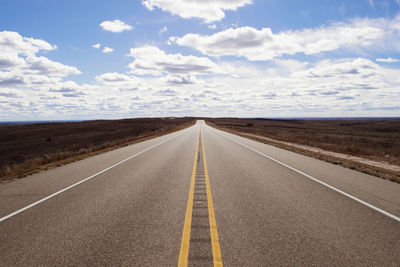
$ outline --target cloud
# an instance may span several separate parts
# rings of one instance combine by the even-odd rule
[[[14,90],[7,89],[3,88],[0,88],[0,97],[9,98],[20,98],[22,97],[20,93],[18,91]]]
[[[41,56],[42,57],[27,57],[25,61],[25,65],[23,68],[26,72],[31,73],[44,75],[49,76],[53,76],[64,77],[70,75],[76,75],[82,73],[75,67],[66,65],[56,62],[52,61],[45,57]]]
[[[114,49],[109,47],[104,47],[102,51],[104,53],[110,53],[114,51]]]
[[[165,25],[159,32],[160,35],[163,33],[168,31],[167,27]]]
[[[309,64],[308,62],[304,61],[291,60],[275,59],[274,61],[275,65],[279,67],[280,71],[282,71],[286,73],[291,73],[305,69]]]
[[[157,92],[157,95],[166,96],[173,96],[177,95],[177,91],[173,90],[168,88],[168,89],[161,90]]]
[[[17,56],[19,55],[15,53],[13,54],[0,54],[0,69],[8,69],[19,65],[20,66],[24,64],[24,59]]]
[[[8,111],[0,115],[0,119],[52,119],[137,117],[156,116],[188,116],[192,115],[219,116],[287,116],[333,116],[350,115],[364,116],[398,115],[400,99],[400,70],[362,57],[321,60],[317,58],[308,62],[289,59],[275,59],[269,62],[250,62],[244,59],[214,60],[207,57],[182,55],[178,53],[168,53],[154,46],[133,47],[130,52],[132,59],[128,73],[108,72],[95,77],[95,84],[87,85],[63,79],[68,75],[81,73],[77,68],[53,61],[38,53],[48,50],[35,50],[11,48],[3,44],[4,51],[9,53],[0,53],[0,109]],[[20,37],[23,42],[30,42],[28,38]],[[47,49],[56,47],[48,44]],[[34,48],[40,43],[35,41]]]
[[[92,90],[92,86],[86,85],[79,85],[71,81],[63,81],[63,78],[71,75],[82,74],[77,68],[53,61],[46,57],[38,54],[42,52],[50,51],[56,49],[57,47],[39,39],[23,37],[17,32],[10,32],[4,31],[0,33],[0,86],[7,86],[11,89],[0,88],[0,97],[7,100],[0,103],[1,109],[8,110],[7,114],[0,115],[0,118],[11,118],[16,119],[20,118],[31,119],[36,119],[44,114],[49,113],[66,112],[70,111],[72,106],[71,101],[62,102],[63,97],[75,97],[77,101],[81,101],[82,97],[86,95],[84,91],[88,91]],[[75,103],[73,106],[84,108],[84,103]],[[56,110],[55,106],[65,108],[62,110]]]
[[[57,49],[57,46],[49,44],[45,41],[38,39],[23,37],[16,32],[2,31],[0,34],[0,49],[2,55],[18,55],[31,56],[42,50],[43,51],[48,51]]]
[[[319,94],[324,95],[335,95],[339,94],[339,91],[321,91],[323,92],[319,92]]]
[[[16,32],[2,31],[4,32],[0,32],[0,51],[2,51],[0,57],[0,85],[21,85],[28,84],[43,80],[49,79],[49,77],[59,77],[59,78],[71,75],[81,74],[81,72],[75,67],[62,64],[51,60],[43,56],[35,55],[41,51],[49,51],[58,48],[54,45],[52,45],[43,40],[31,38],[23,37]]]
[[[395,90],[400,84],[395,82],[392,77],[388,76],[390,72],[369,60],[362,58],[357,58],[353,59],[325,60],[319,62],[314,65],[302,70],[292,73],[287,76],[278,76],[267,83],[273,85],[278,91],[280,87],[285,91],[298,93],[315,97],[320,96],[328,97],[333,96],[341,96],[344,92],[347,97],[351,94],[363,94],[370,97],[375,94],[375,96],[366,101],[373,99],[380,93],[387,90]],[[316,103],[324,100],[323,99],[315,98]]]
[[[217,92],[212,96],[224,100],[218,104],[213,98],[207,98],[203,103],[214,106],[209,108],[213,114],[217,113],[221,116],[228,115],[234,116],[242,114],[258,116],[262,116],[266,112],[280,116],[291,115],[302,116],[308,114],[325,114],[330,116],[347,114],[351,116],[356,111],[360,111],[359,114],[368,115],[368,113],[363,113],[362,103],[368,103],[373,106],[395,106],[400,99],[400,79],[394,77],[400,74],[400,70],[384,68],[365,58],[346,58],[334,60],[324,60],[313,63],[309,63],[302,65],[295,62],[285,62],[265,68],[265,65],[253,64],[253,68],[249,62],[243,66],[237,63],[223,63],[226,65],[231,64],[231,67],[224,66],[232,75],[206,80],[205,84],[212,84],[218,81],[222,86],[208,88]],[[280,70],[285,69],[287,64],[293,65],[293,71]],[[381,113],[383,109],[378,109]]]
[[[171,14],[179,16],[186,19],[191,18],[198,18],[202,19],[206,23],[210,23],[214,21],[222,20],[225,16],[225,10],[230,10],[235,11],[237,8],[242,7],[248,4],[252,4],[254,2],[251,0],[212,0],[214,1],[206,0],[176,0],[172,1],[168,0],[142,0],[142,4],[151,11],[156,7],[166,12],[170,12]]]
[[[211,29],[215,29],[218,27],[214,24],[212,24],[207,26],[209,27],[207,28]]]
[[[164,79],[167,83],[175,85],[187,85],[192,84],[199,83],[199,81],[195,76],[188,74],[178,74],[176,75],[167,75]]]
[[[377,58],[376,61],[379,62],[391,63],[395,63],[400,62],[400,59],[396,59],[389,57],[387,58]]]
[[[308,77],[313,78],[317,78],[321,77],[328,78],[334,77],[335,78],[351,78],[357,76],[363,76],[363,78],[370,77],[378,75],[379,66],[371,61],[363,58],[355,58],[357,59],[349,60],[345,59],[341,61],[334,61],[328,60],[320,62],[316,67],[308,69],[304,72],[297,72],[300,73],[306,73]]]
[[[105,73],[101,75],[95,77],[96,81],[103,83],[107,83],[124,82],[131,82],[134,78],[130,76],[124,74],[120,74],[115,72],[111,73]]]
[[[181,74],[188,73],[197,74],[218,73],[222,71],[216,64],[206,57],[184,56],[180,54],[166,54],[165,52],[154,46],[144,46],[142,47],[130,49],[130,56],[134,58],[134,61],[127,66],[131,69],[131,74],[135,74],[144,75],[142,74],[160,75],[164,73]]]
[[[22,75],[19,75],[15,73],[9,72],[1,72],[0,70],[0,86],[16,86],[25,84],[25,81]]]
[[[299,53],[310,55],[341,49],[346,49],[354,51],[358,51],[368,49],[380,49],[399,50],[400,41],[400,15],[392,20],[384,19],[354,19],[348,22],[339,22],[331,23],[330,25],[293,31],[292,30],[275,33],[269,28],[258,29],[251,27],[246,27],[232,28],[210,35],[203,35],[190,33],[180,37],[170,37],[169,44],[176,44],[193,48],[199,51],[205,55],[218,57],[223,56],[230,56],[243,57],[249,60],[270,60],[283,55],[293,55]]]
[[[341,96],[337,98],[339,99],[337,100],[352,100],[356,98],[352,96]]]
[[[128,30],[132,30],[133,28],[133,26],[127,24],[120,20],[113,20],[111,21],[103,21],[100,25],[103,29],[103,30],[112,32],[117,33],[124,32],[122,31]]]
[[[275,99],[278,95],[274,92],[268,92],[270,93],[262,94],[263,99],[264,98],[271,99]]]
[[[94,48],[99,49],[101,45],[102,44],[98,43],[91,46]]]
[[[71,92],[76,91],[80,89],[80,86],[76,83],[72,81],[67,81],[65,82],[55,83],[51,86],[49,87],[49,91],[56,92]]]
[[[147,88],[147,84],[144,79],[140,79],[137,77],[131,76],[129,75],[113,72],[111,73],[106,73],[99,75],[95,77],[95,80],[101,84],[109,88],[113,88],[120,91],[135,91],[141,89]]]
[[[86,95],[82,92],[72,92],[70,93],[63,93],[62,96],[65,97],[73,97],[75,98],[80,97]]]

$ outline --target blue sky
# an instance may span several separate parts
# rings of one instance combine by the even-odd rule
[[[285,0],[146,0],[140,1],[128,0],[104,1],[0,0],[0,120],[92,119],[155,116],[236,116],[243,117],[258,116],[265,117],[400,116],[400,0],[303,1]]]

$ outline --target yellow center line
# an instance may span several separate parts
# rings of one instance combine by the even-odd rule
[[[206,183],[206,187],[208,207],[209,219],[211,239],[214,267],[223,267],[222,256],[219,241],[217,228],[214,209],[213,204],[211,190],[206,159],[205,148],[204,149],[203,135],[201,134],[202,151],[204,163],[204,167]]]
[[[214,210],[212,198],[211,189],[208,172],[204,146],[203,137],[200,129],[199,137],[197,142],[195,155],[192,174],[190,186],[188,199],[185,219],[181,243],[178,265],[178,267],[184,267],[188,266],[188,259],[190,244],[191,225],[193,209],[194,191],[196,175],[198,156],[200,140],[201,139],[203,159],[204,165],[204,171],[206,183],[206,189],[208,208],[210,230],[212,250],[213,258],[213,262],[215,267],[221,267],[223,266],[221,253]]]
[[[199,138],[196,145],[196,149],[193,167],[191,180],[188,199],[185,219],[183,231],[182,236],[180,252],[179,256],[178,267],[186,267],[188,264],[188,258],[190,242],[190,237],[192,217],[193,207],[194,192],[197,164],[199,145]]]

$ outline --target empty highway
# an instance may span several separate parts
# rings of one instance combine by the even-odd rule
[[[227,266],[400,266],[400,184],[395,183],[217,130],[200,121],[196,125],[180,131],[125,147],[0,185],[0,266]]]

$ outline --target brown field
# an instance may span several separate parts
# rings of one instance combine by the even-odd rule
[[[109,150],[181,129],[195,123],[195,118],[148,118],[146,119],[102,120],[95,121],[18,124],[0,124],[0,181],[21,177],[31,173],[77,160]],[[400,166],[400,119],[334,119],[300,120],[267,119],[203,118],[211,125],[267,143],[354,169],[393,181],[400,182],[400,173],[382,168],[373,167],[346,160],[336,158],[278,142],[285,142],[313,147],[395,165]]]
[[[147,118],[145,119],[103,120],[91,121],[73,122],[36,123],[28,124],[0,124],[0,180],[7,180],[27,175],[36,171],[69,162],[118,147],[178,130],[193,124],[195,122],[193,118]]]
[[[292,120],[282,119],[248,119],[226,118],[218,118],[216,119],[206,119],[209,124],[238,133],[250,134],[266,137],[276,140],[286,142],[319,148],[324,150],[346,154],[395,165],[400,165],[400,119],[396,118],[362,119],[322,119],[300,120],[296,119]],[[382,170],[378,168],[374,170],[369,169],[364,166],[357,166],[342,161],[338,162],[332,159],[310,153],[304,153],[335,163],[340,164],[371,174],[394,181],[400,182],[400,173]]]

